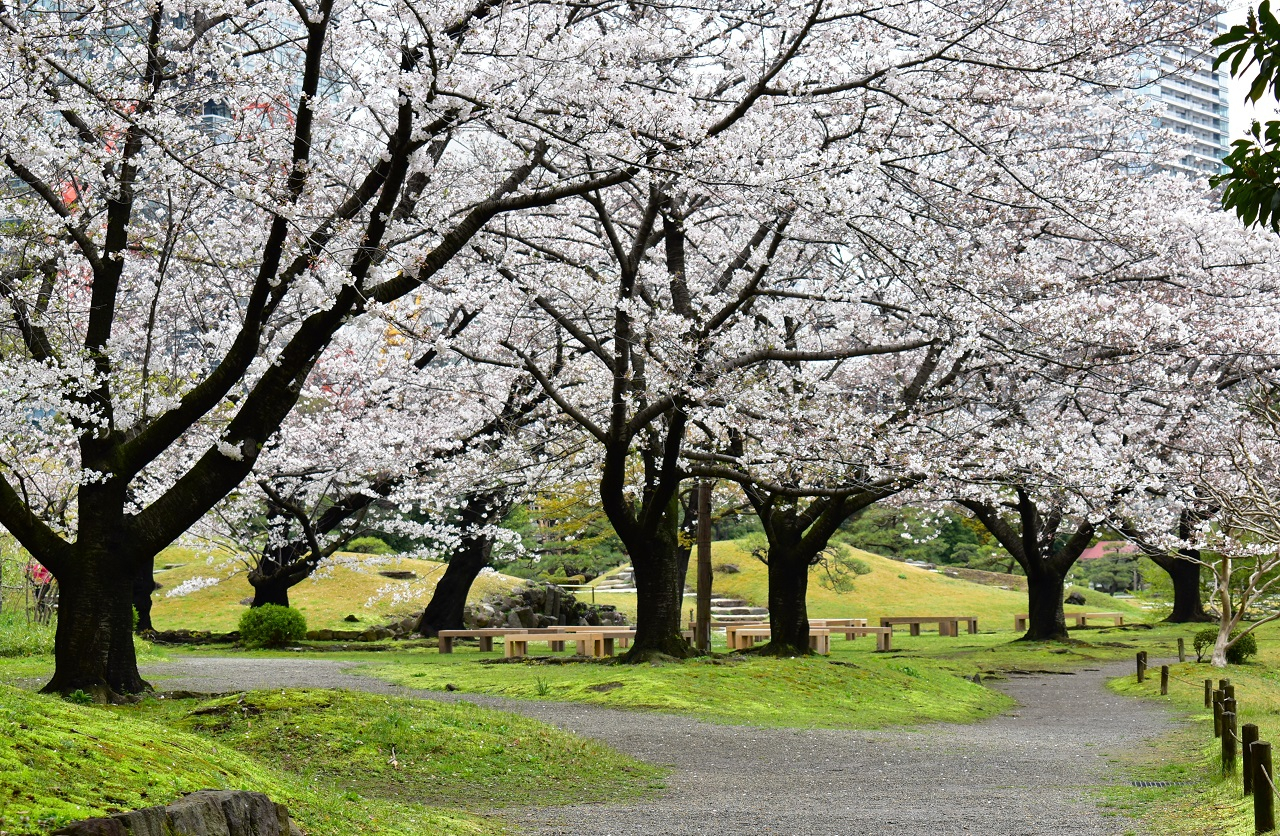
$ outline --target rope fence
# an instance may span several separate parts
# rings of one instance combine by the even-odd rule
[[[1260,739],[1258,727],[1251,723],[1238,726],[1240,707],[1235,690],[1229,679],[1221,679],[1216,683],[1211,679],[1195,682],[1171,674],[1170,665],[1162,665],[1160,673],[1160,693],[1167,696],[1170,681],[1179,682],[1197,690],[1203,689],[1206,708],[1212,711],[1214,737],[1220,741],[1220,763],[1223,777],[1235,775],[1238,761],[1244,797],[1252,797],[1255,833],[1267,833],[1276,830],[1275,802],[1280,795],[1274,780],[1271,743]],[[1145,681],[1148,664],[1147,651],[1139,651],[1136,656],[1137,682]],[[1183,640],[1179,639],[1179,661],[1185,661]]]

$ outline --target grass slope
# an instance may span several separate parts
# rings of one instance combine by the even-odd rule
[[[309,629],[350,629],[360,626],[342,621],[352,613],[367,627],[420,610],[427,604],[446,565],[440,562],[392,556],[339,554],[335,565],[325,567],[290,591],[290,603],[306,615]],[[171,547],[157,557],[155,579],[163,587],[154,594],[153,621],[158,630],[187,629],[226,631],[235,629],[244,607],[239,602],[253,595],[242,563],[233,559],[209,559],[190,549]],[[470,593],[472,601],[523,582],[519,579],[495,573],[487,573],[478,578]],[[218,583],[183,595],[167,598],[167,593],[196,578],[218,579]],[[381,576],[380,571],[413,571],[418,577],[414,580],[399,580]]]
[[[871,570],[870,574],[853,576],[853,588],[845,593],[823,587],[824,571],[820,566],[811,569],[808,590],[808,609],[810,617],[869,617],[919,615],[970,615],[978,617],[981,630],[1013,631],[1013,615],[1027,612],[1026,592],[1007,590],[948,577],[940,573],[894,561],[865,551],[850,549],[851,554],[865,563]],[[734,541],[723,541],[712,544],[712,568],[729,564],[738,567],[738,573],[713,572],[713,588],[716,593],[743,599],[754,604],[765,605],[768,599],[767,567]],[[1080,589],[1088,602],[1083,606],[1067,605],[1066,612],[1117,611],[1139,620],[1143,618],[1143,611],[1127,601],[1094,591]],[[691,566],[688,584],[696,584],[696,567]]]
[[[81,706],[0,685],[0,731],[7,744],[0,749],[0,833],[41,833],[66,821],[169,802],[182,793],[204,788],[255,789],[285,803],[310,836],[345,836],[349,834],[483,834],[503,831],[502,823],[481,818],[467,811],[488,811],[510,798],[536,804],[571,800],[601,801],[622,794],[638,794],[660,785],[661,771],[533,720],[462,704],[448,705],[334,691],[252,692],[204,702],[147,700],[139,705],[112,709]]]
[[[1191,836],[1249,836],[1253,835],[1252,800],[1244,797],[1238,775],[1222,778],[1219,743],[1213,736],[1211,712],[1203,707],[1203,680],[1228,678],[1235,687],[1240,725],[1256,723],[1262,740],[1280,740],[1280,624],[1272,623],[1257,630],[1259,654],[1248,664],[1217,669],[1205,664],[1189,663],[1171,666],[1170,694],[1166,697],[1159,696],[1159,668],[1141,685],[1134,676],[1119,677],[1109,685],[1117,693],[1164,702],[1189,718],[1185,728],[1158,742],[1153,750],[1135,757],[1125,765],[1133,780],[1187,782],[1181,786],[1143,789],[1123,787],[1111,792],[1111,803],[1144,820],[1153,833],[1182,833]]]

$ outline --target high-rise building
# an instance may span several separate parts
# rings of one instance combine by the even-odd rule
[[[1163,52],[1158,56],[1158,67],[1152,67],[1146,75],[1153,81],[1148,89],[1161,105],[1158,126],[1171,132],[1177,142],[1177,150],[1165,167],[1196,176],[1209,176],[1223,171],[1222,159],[1229,152],[1228,73],[1212,69],[1216,51],[1208,43],[1225,29],[1216,16],[1202,27],[1202,49],[1180,49]]]

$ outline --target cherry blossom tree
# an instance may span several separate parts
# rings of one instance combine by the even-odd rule
[[[735,7],[713,3],[636,9],[608,4],[454,2],[420,6],[358,0],[318,0],[313,4],[267,1],[242,6],[74,3],[52,16],[39,4],[7,6],[0,14],[7,95],[0,104],[5,164],[12,178],[5,194],[3,294],[9,306],[3,367],[12,395],[6,402],[0,522],[58,577],[63,597],[51,691],[84,690],[104,699],[142,691],[130,635],[130,581],[137,569],[239,485],[300,396],[318,356],[353,317],[447,279],[448,267],[473,237],[495,218],[615,184],[736,124],[762,100],[777,96],[775,66],[746,60],[765,44],[787,43],[822,7],[763,9],[745,21]]]

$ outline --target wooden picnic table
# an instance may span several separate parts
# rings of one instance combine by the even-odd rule
[[[1091,618],[1098,619],[1111,619],[1114,626],[1124,626],[1124,613],[1104,612],[1102,613],[1065,613],[1065,618],[1069,621],[1074,621],[1074,627],[1087,627],[1087,620]],[[1015,630],[1026,630],[1028,621],[1028,614],[1017,614],[1015,618]]]
[[[940,636],[958,636],[959,622],[966,622],[969,634],[974,634],[978,633],[977,618],[970,616],[946,616],[932,617],[904,616],[902,617],[880,617],[880,627],[891,627],[895,625],[908,625],[912,636],[920,636],[920,625],[928,623],[938,623]]]

